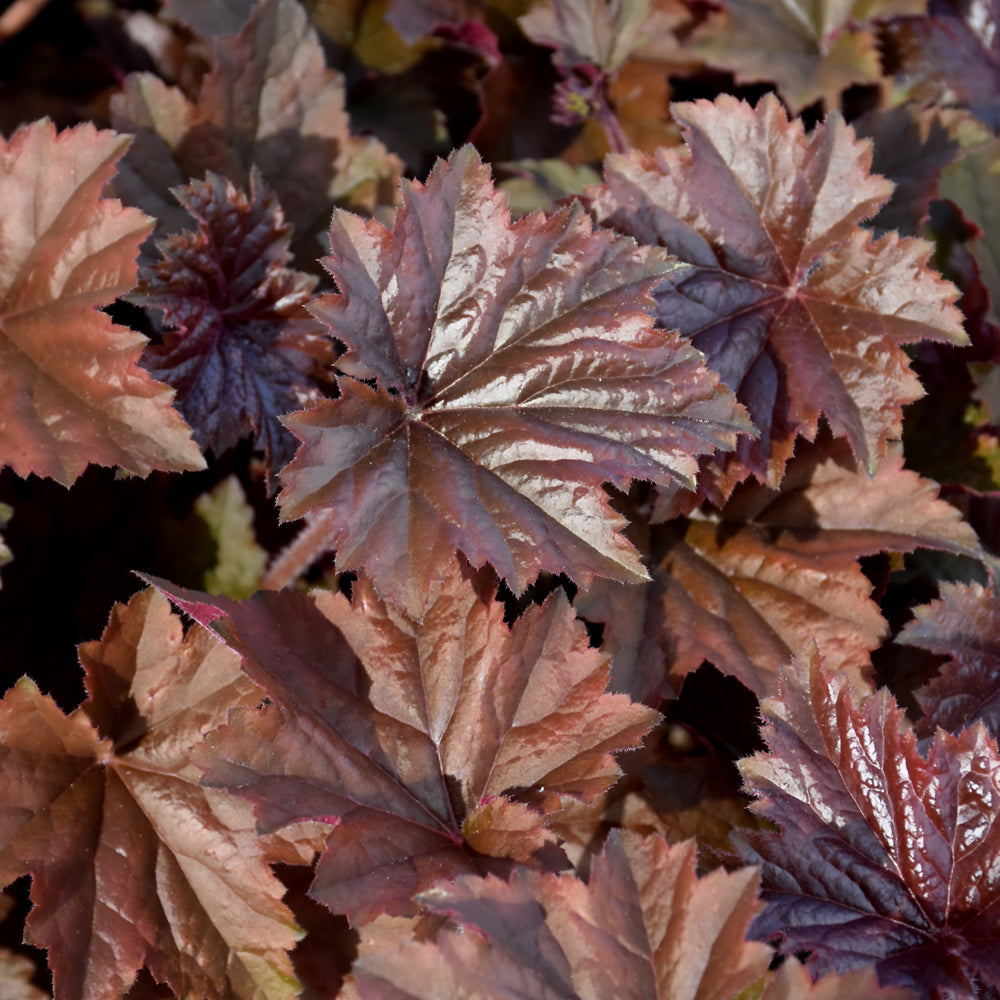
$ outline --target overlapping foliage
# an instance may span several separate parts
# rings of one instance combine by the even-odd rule
[[[22,655],[45,635],[11,643],[0,713],[0,884],[1,997],[94,1000],[146,995],[238,1000],[502,997],[878,1000],[1000,997],[1000,750],[1000,602],[995,585],[1000,461],[997,221],[995,4],[904,1],[798,10],[765,0],[706,5],[670,0],[402,0],[337,4],[236,0],[216,6],[169,0],[156,9],[79,10],[113,82],[86,108],[13,124],[0,144],[0,398],[5,628],[70,625],[80,666]],[[31,539],[113,520],[127,495],[140,533],[92,540],[85,560],[32,558]],[[70,487],[61,509],[42,478]]]

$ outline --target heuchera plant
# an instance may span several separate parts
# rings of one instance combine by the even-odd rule
[[[26,68],[42,52],[51,19],[8,32],[9,92],[50,116],[26,118],[0,93],[0,498],[5,682],[0,691],[0,961],[2,1000],[379,1000],[524,997],[593,1000],[1000,1000],[1000,531],[1000,137],[1000,9],[995,1],[898,0],[793,11],[775,0],[500,0],[162,2],[73,10],[94,91],[69,104]]]

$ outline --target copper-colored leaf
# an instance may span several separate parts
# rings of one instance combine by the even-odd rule
[[[179,996],[196,995],[213,998],[295,997],[297,987],[287,953],[298,937],[290,912],[281,902],[283,888],[271,873],[247,803],[199,785],[200,771],[189,762],[191,749],[207,730],[225,721],[230,705],[254,704],[260,696],[240,670],[238,657],[199,627],[184,636],[181,622],[161,595],[147,590],[115,610],[103,640],[80,646],[90,697],[68,718],[26,678],[15,684],[0,704],[0,884],[30,872],[34,905],[26,931],[31,943],[48,948],[56,995],[67,1000],[119,1000],[144,964]],[[274,859],[295,860],[295,851],[275,849]]]
[[[241,711],[209,740],[207,783],[235,791],[255,801],[262,830],[298,820],[320,819],[334,823],[311,894],[359,922],[379,912],[406,913],[413,895],[445,875],[476,870],[478,850],[526,860],[553,837],[543,829],[546,815],[559,809],[563,796],[591,798],[607,788],[619,774],[612,752],[635,746],[656,719],[656,712],[605,692],[608,663],[589,643],[566,600],[556,595],[508,628],[494,594],[496,579],[488,570],[475,573],[457,563],[419,625],[381,601],[363,578],[356,584],[353,601],[319,590],[310,597],[290,592],[262,592],[241,604],[165,588],[184,610],[214,627],[245,659],[245,668],[274,704],[261,711]]]
[[[465,147],[434,169],[426,185],[408,183],[392,231],[344,212],[336,212],[330,233],[333,256],[325,260],[340,290],[310,308],[350,350],[339,362],[341,397],[284,419],[304,444],[282,475],[287,484],[280,497],[285,518],[317,511],[330,519],[330,541],[340,569],[363,567],[383,595],[418,615],[428,595],[424,565],[433,546],[460,549],[476,566],[488,562],[519,592],[545,568],[586,583],[594,574],[624,579],[645,578],[639,555],[618,532],[623,519],[611,510],[602,483],[626,487],[632,479],[692,484],[699,454],[733,446],[738,431],[747,429],[740,408],[690,345],[652,325],[649,290],[675,266],[662,251],[596,230],[579,208],[514,221],[473,148]]]
[[[859,968],[875,962],[881,984],[912,988],[921,998],[993,996],[1000,984],[1000,753],[981,723],[954,736],[940,730],[922,755],[902,712],[887,691],[856,698],[841,671],[826,670],[814,649],[784,673],[778,696],[762,703],[768,751],[740,762],[749,790],[760,798],[755,808],[778,826],[777,832],[747,836],[741,851],[744,861],[762,864],[766,909],[751,928],[756,937],[780,940],[783,952],[811,952],[808,964],[815,974]]]
[[[363,945],[353,971],[358,996],[373,999],[394,996],[428,999],[485,997],[576,998],[583,1000],[729,1000],[764,980],[771,956],[770,948],[744,940],[747,927],[757,911],[757,872],[749,868],[733,873],[718,870],[699,880],[695,872],[695,846],[693,840],[669,848],[662,839],[613,831],[601,855],[593,863],[588,884],[571,874],[541,874],[521,868],[507,884],[495,878],[460,877],[453,883],[442,883],[420,896],[424,904],[462,924],[463,933],[445,929],[433,942],[384,941],[369,950]]]
[[[926,339],[966,343],[954,287],[927,267],[930,245],[890,234],[876,240],[858,224],[876,213],[892,192],[890,183],[869,173],[871,150],[836,114],[807,137],[801,121],[789,121],[776,97],[764,97],[756,109],[725,95],[714,101],[674,105],[674,117],[683,124],[689,150],[609,156],[605,184],[589,193],[596,218],[646,243],[662,245],[691,266],[669,274],[657,292],[659,320],[692,340],[748,409],[761,437],[743,438],[717,484],[706,483],[707,494],[719,504],[733,484],[750,473],[775,486],[800,434],[812,439],[822,412],[837,436],[847,437],[858,459],[873,473],[890,440],[900,437],[902,407],[921,393],[901,345]]]
[[[612,687],[646,701],[669,692],[668,677],[675,682],[708,660],[722,672],[733,675],[759,695],[773,693],[779,669],[815,641],[830,665],[857,675],[888,629],[870,594],[871,584],[858,565],[858,557],[884,551],[908,551],[925,546],[972,556],[982,554],[974,533],[951,505],[939,498],[937,485],[904,468],[901,453],[896,448],[871,477],[852,460],[846,444],[825,436],[814,446],[800,449],[776,491],[755,483],[743,484],[720,511],[705,511],[654,528],[650,544],[654,563],[651,583],[637,589],[600,581],[574,602],[583,617],[605,622],[604,642],[614,656]]]
[[[22,476],[35,473],[70,485],[89,463],[116,466],[144,475],[155,469],[176,471],[203,468],[205,463],[182,418],[171,406],[172,389],[151,379],[136,363],[147,338],[113,323],[101,309],[135,284],[137,247],[149,232],[150,218],[100,196],[128,142],[127,138],[83,124],[58,134],[50,121],[43,120],[21,128],[7,142],[0,137],[0,257],[0,461]]]

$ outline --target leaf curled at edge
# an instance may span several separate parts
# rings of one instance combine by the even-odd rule
[[[644,243],[663,246],[689,265],[666,276],[656,293],[659,322],[689,338],[747,408],[761,436],[742,439],[720,469],[704,470],[699,493],[720,507],[736,483],[750,475],[776,487],[799,436],[814,439],[822,413],[837,436],[847,437],[858,460],[873,474],[891,441],[900,437],[902,407],[922,394],[901,345],[928,339],[966,343],[955,288],[928,267],[931,244],[890,234],[876,240],[858,225],[888,201],[893,185],[870,172],[871,147],[834,113],[807,138],[801,120],[789,121],[777,98],[768,94],[755,108],[724,94],[715,100],[673,105],[689,148],[609,156],[603,186],[588,190],[586,200],[597,220]]]
[[[361,923],[381,912],[408,913],[413,895],[445,876],[479,870],[509,871],[511,858],[526,862],[556,839],[544,824],[567,797],[589,800],[608,788],[621,773],[612,754],[636,746],[659,716],[652,710],[606,692],[608,660],[592,647],[564,597],[555,595],[507,628],[495,592],[498,580],[490,570],[473,571],[456,560],[442,590],[419,624],[381,600],[365,577],[356,583],[352,600],[328,593],[260,592],[241,604],[156,583],[181,608],[213,629],[244,658],[244,668],[272,703],[263,709],[234,712],[228,725],[211,734],[199,760],[207,769],[204,782],[243,795],[255,804],[261,830],[272,831],[288,823],[316,819],[334,823],[310,895]]]
[[[231,706],[257,704],[260,695],[242,673],[238,658],[201,627],[187,633],[163,596],[149,589],[116,609],[102,640],[80,645],[89,698],[68,717],[26,677],[17,682],[0,704],[0,885],[30,872],[34,905],[25,933],[29,942],[48,949],[56,995],[67,1000],[119,1000],[143,965],[178,996],[199,995],[215,1000],[250,1000],[261,995],[290,1000],[299,992],[288,954],[300,934],[281,898],[284,890],[270,870],[268,862],[309,863],[312,851],[304,831],[298,845],[258,838],[249,806],[237,799],[199,785],[200,771],[190,763],[191,749],[209,729],[224,722]]]
[[[205,462],[180,414],[171,405],[173,390],[151,378],[137,363],[147,338],[115,323],[100,309],[135,285],[137,250],[153,221],[142,213],[100,196],[129,140],[123,136],[85,124],[58,133],[47,118],[20,128],[8,141],[0,137],[0,199],[6,207],[0,218],[0,458],[22,478],[32,473],[70,485],[90,463],[121,467],[143,476],[153,470],[180,471],[205,468]]]
[[[328,519],[327,549],[336,549],[339,569],[363,568],[381,593],[417,617],[429,598],[424,570],[430,552],[459,550],[476,566],[490,563],[515,591],[523,590],[543,569],[566,573],[584,584],[597,574],[635,581],[647,576],[636,551],[618,532],[624,521],[609,505],[604,482],[624,488],[634,479],[692,485],[699,454],[733,446],[738,432],[748,430],[740,408],[691,346],[652,325],[650,289],[675,266],[662,251],[598,230],[578,208],[530,215],[512,223],[503,194],[494,190],[488,168],[468,146],[435,167],[425,184],[406,182],[393,229],[338,211],[329,230],[333,254],[324,261],[341,290],[314,303],[310,309],[349,350],[339,362],[341,397],[284,419],[303,444],[283,474],[282,517],[318,516]]]
[[[844,972],[875,962],[880,982],[913,989],[920,998],[976,995],[977,989],[1000,989],[1000,761],[996,744],[981,723],[954,736],[940,729],[921,755],[915,735],[887,690],[858,700],[841,673],[826,670],[814,648],[784,672],[778,696],[762,702],[767,750],[740,763],[747,787],[760,801],[752,808],[779,826],[777,833],[744,835],[738,849],[744,862],[762,865],[763,897],[768,906],[751,929],[756,938],[779,939],[783,952],[809,951],[813,973]]]

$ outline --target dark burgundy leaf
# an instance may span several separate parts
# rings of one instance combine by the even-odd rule
[[[1000,731],[1000,607],[995,582],[988,587],[978,585],[944,584],[941,589],[941,599],[916,610],[915,619],[906,625],[897,637],[897,642],[922,648],[947,657],[947,661],[934,679],[917,693],[916,697],[925,714],[919,725],[919,731],[926,736],[931,736],[938,727],[954,732],[981,720],[992,734]]]
[[[252,434],[271,471],[289,462],[295,453],[295,441],[276,418],[322,397],[318,375],[333,359],[333,352],[304,308],[317,279],[289,268],[290,229],[275,198],[255,171],[251,171],[249,196],[215,173],[173,192],[197,224],[197,229],[172,235],[159,244],[162,261],[142,269],[139,288],[129,298],[136,303],[162,311],[167,332],[163,344],[148,348],[142,361],[151,374],[177,389],[176,405],[195,432],[197,443],[219,455]]]
[[[919,102],[961,106],[969,109],[993,131],[1000,125],[1000,12],[995,0],[932,0],[924,17],[902,18],[886,27],[899,67],[899,76],[913,98]]]
[[[909,987],[925,998],[994,996],[1000,987],[1000,763],[997,746],[981,723],[954,736],[939,729],[923,756],[901,710],[886,690],[858,697],[841,671],[826,670],[814,648],[784,672],[778,696],[762,702],[768,751],[740,762],[748,789],[761,799],[754,808],[778,826],[777,832],[747,835],[740,852],[745,862],[762,864],[766,909],[751,928],[757,938],[778,939],[784,953],[810,952],[809,966],[815,974],[843,972],[875,962],[881,983]]]

